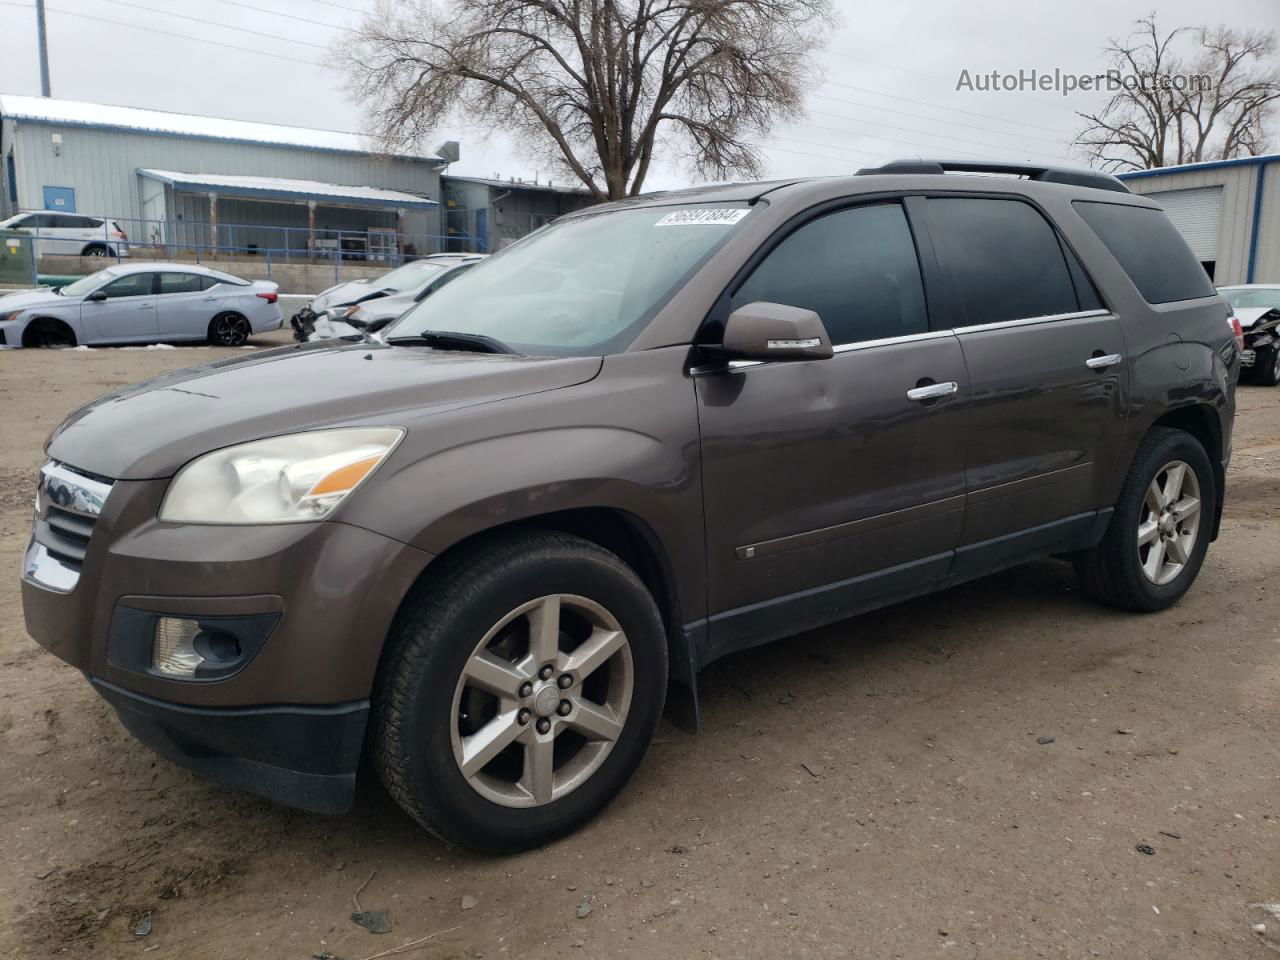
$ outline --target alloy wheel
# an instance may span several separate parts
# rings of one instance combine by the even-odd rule
[[[219,344],[226,346],[240,346],[247,342],[250,331],[248,323],[243,317],[227,315],[216,319],[214,328],[215,338]]]
[[[1137,531],[1137,547],[1141,568],[1147,579],[1157,585],[1167,584],[1179,575],[1192,556],[1200,529],[1201,495],[1199,480],[1190,465],[1180,459],[1167,464],[1156,473],[1147,489]]]
[[[508,807],[537,807],[558,800],[585,784],[602,765],[622,733],[631,704],[634,685],[634,667],[629,641],[616,618],[600,604],[575,594],[553,594],[530,601],[507,613],[488,631],[469,656],[455,690],[450,731],[454,758],[467,783],[487,800]]]

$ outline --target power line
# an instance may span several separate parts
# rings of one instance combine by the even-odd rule
[[[1024,153],[1037,156],[1061,159],[1062,155],[999,144],[995,144],[910,128],[898,127],[873,121],[865,121],[860,118],[844,117],[842,119],[868,123],[888,129],[911,134],[923,135],[980,147],[989,150],[993,147],[1011,150],[1019,150]],[[806,123],[804,125],[825,131],[883,140],[892,140],[896,138],[878,137],[854,131]],[[936,145],[927,145],[915,143],[915,146],[928,146],[932,149],[941,149]]]
[[[963,127],[972,131],[979,131],[1061,145],[1063,138],[1050,138],[1037,135],[974,125],[970,121],[950,120],[896,109],[860,101],[846,100],[825,95],[818,95],[837,102],[862,108],[885,112],[926,121]],[[823,114],[823,111],[809,110],[809,113],[838,117],[844,115],[829,113]]]
[[[890,144],[897,144],[926,151],[931,151],[935,156],[940,149],[970,158],[985,160],[990,160],[997,151],[990,151],[982,153],[956,148],[940,148],[935,145],[922,144],[889,138],[875,137],[866,137],[866,139],[878,140]],[[807,140],[778,134],[770,134],[770,138],[784,140],[812,146],[817,146],[827,149],[876,156],[882,155],[854,148],[818,141]]]
[[[332,7],[349,12],[351,11],[353,4],[349,3],[343,3],[333,2],[333,0],[312,0],[310,1],[327,6]]]
[[[1043,130],[1065,136],[1070,136],[1064,131],[1056,128],[1020,121],[1011,120],[1005,117],[961,109],[935,103],[883,92],[850,84],[841,83],[834,81],[826,81],[826,85],[841,87],[858,91],[946,111],[968,115]],[[823,94],[815,94],[830,99],[839,99]]]
[[[329,50],[328,45],[283,37],[275,34],[252,30],[233,25],[172,12],[122,0],[107,0],[109,2],[155,14],[165,15],[197,23],[203,25],[234,30],[238,32],[264,37],[276,41],[284,41],[323,50]]]
[[[90,20],[116,26],[131,28],[173,38],[187,40],[239,51],[253,53],[260,56],[302,64],[307,66],[323,68],[327,65],[312,61],[291,57],[272,52],[257,50],[209,39],[162,30],[155,28],[53,7],[45,7],[48,12]],[[0,0],[2,5],[30,9],[30,5],[12,2],[8,0]]]
[[[253,12],[265,14],[349,33],[355,33],[356,31],[348,27],[341,25],[277,11],[238,0],[221,0],[221,2],[253,11]]]

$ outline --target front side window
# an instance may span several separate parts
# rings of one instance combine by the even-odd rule
[[[677,287],[750,215],[750,208],[740,203],[631,208],[598,213],[554,222],[476,265],[407,312],[385,335],[388,342],[432,332],[451,332],[491,338],[520,353],[557,356],[605,355],[626,350]]]
[[[960,314],[954,318],[956,326],[967,326],[1077,312],[1080,307],[1064,253],[1054,229],[1033,206],[1018,200],[959,197],[930,198],[926,204],[929,231],[944,272],[949,275],[959,301]]]
[[[926,332],[928,325],[922,281],[914,242],[902,207],[896,203],[851,208],[824,215],[799,227],[770,252],[732,296],[732,309],[761,300],[814,310],[822,320],[834,345]]]
[[[101,288],[103,293],[110,299],[116,298],[151,295],[154,273],[143,272],[123,275]]]

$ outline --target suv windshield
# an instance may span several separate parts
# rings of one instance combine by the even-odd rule
[[[1222,295],[1233,308],[1280,308],[1280,288],[1274,289],[1267,289],[1225,289],[1220,291]]]
[[[625,350],[671,293],[731,234],[751,211],[745,204],[646,207],[583,216],[549,225],[480,264],[415,307],[387,331],[386,340],[443,332],[488,338],[521,353],[540,355],[601,355]]]
[[[444,267],[441,263],[429,261],[412,261],[370,282],[372,286],[380,290],[400,293],[419,288],[435,277]]]
[[[92,291],[102,283],[115,277],[116,273],[109,269],[105,269],[81,278],[60,288],[57,292],[64,296],[74,297],[84,295]]]

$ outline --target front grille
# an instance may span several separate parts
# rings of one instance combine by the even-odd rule
[[[111,481],[73,469],[52,460],[42,468],[38,484],[32,539],[24,565],[25,576],[43,585],[62,590],[70,590],[78,580],[96,522],[111,490]]]

